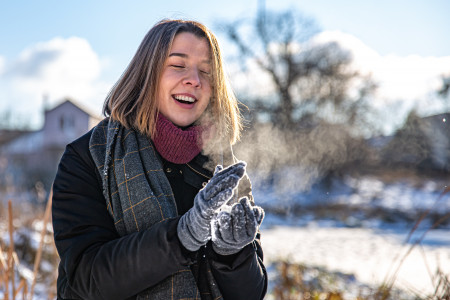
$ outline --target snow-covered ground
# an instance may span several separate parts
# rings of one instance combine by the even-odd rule
[[[295,206],[299,209],[304,208],[306,213],[294,216],[287,208],[287,217],[268,213],[261,229],[261,239],[267,265],[280,260],[287,259],[292,262],[306,265],[323,267],[330,271],[337,271],[348,274],[354,274],[358,282],[376,287],[384,281],[395,278],[395,287],[423,296],[433,294],[436,283],[435,273],[438,268],[450,278],[450,229],[448,225],[428,231],[434,220],[424,220],[409,238],[413,224],[401,222],[387,223],[379,219],[363,219],[365,216],[348,217],[344,220],[337,218],[318,219],[307,210],[317,204],[346,204],[350,207],[354,206],[372,208],[376,207],[391,212],[409,214],[428,209],[442,215],[450,212],[450,195],[441,195],[446,186],[431,180],[417,186],[407,182],[385,183],[376,178],[367,177],[358,179],[350,178],[333,182],[326,189],[319,185],[306,192],[296,192],[292,190],[281,190],[266,185],[254,190],[255,201],[271,212],[278,207],[290,207]]]
[[[312,222],[308,225],[300,227],[286,225],[264,226],[261,230],[261,239],[265,256],[265,262],[269,265],[275,261],[282,259],[287,259],[291,262],[314,266],[324,267],[331,271],[337,271],[348,274],[354,274],[357,280],[366,284],[376,286],[393,275],[402,258],[406,257],[402,263],[396,276],[395,286],[402,289],[424,295],[433,293],[436,282],[432,281],[438,267],[443,271],[450,274],[450,230],[435,230],[428,232],[425,239],[420,246],[416,246],[408,255],[407,252],[413,244],[405,242],[408,231],[398,229],[394,230],[361,228],[347,228],[331,227],[320,222]],[[265,220],[270,222],[271,215]]]
[[[428,209],[441,212],[445,211],[450,212],[450,195],[440,195],[449,186],[450,182],[431,180],[405,179],[390,183],[386,183],[374,176],[368,176],[357,178],[347,176],[341,179],[332,178],[328,181],[319,181],[307,186],[301,183],[303,179],[303,173],[288,169],[280,171],[268,180],[263,180],[257,176],[253,182],[255,199],[259,205],[270,208],[277,207],[287,207],[299,206],[308,207],[320,205],[339,204],[363,206],[370,208],[378,207],[383,209],[398,210],[406,213],[410,213],[420,210]]]

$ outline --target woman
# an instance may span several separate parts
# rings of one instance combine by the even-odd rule
[[[245,163],[236,161],[230,147],[239,137],[241,122],[236,100],[225,79],[220,51],[215,37],[204,25],[193,21],[165,20],[155,25],[145,37],[128,67],[106,98],[104,112],[107,117],[85,135],[68,145],[60,163],[53,187],[53,221],[55,242],[61,260],[58,272],[58,299],[263,299],[267,288],[267,275],[264,269],[258,231],[264,215],[263,210],[254,204],[251,194],[250,183],[245,173]]]

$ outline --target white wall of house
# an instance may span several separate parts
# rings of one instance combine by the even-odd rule
[[[45,112],[45,122],[43,128],[44,142],[45,146],[51,148],[64,146],[85,133],[96,123],[95,118],[69,101],[66,101],[53,109]]]

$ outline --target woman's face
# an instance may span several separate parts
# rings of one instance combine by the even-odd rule
[[[209,103],[211,95],[211,55],[209,46],[205,38],[198,37],[191,33],[183,32],[176,35],[164,65],[158,89],[158,100],[159,111],[169,120],[176,125],[182,127],[190,125],[200,118]]]

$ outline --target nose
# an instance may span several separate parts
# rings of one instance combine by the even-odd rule
[[[186,74],[186,76],[183,81],[184,84],[191,85],[194,87],[201,87],[200,72],[197,68],[190,68]]]

